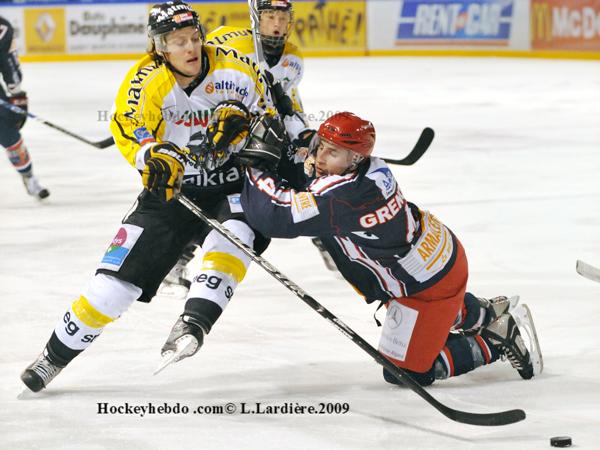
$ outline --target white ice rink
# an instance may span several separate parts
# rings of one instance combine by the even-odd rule
[[[459,449],[548,449],[550,436],[570,435],[576,448],[600,449],[600,284],[582,278],[574,272],[577,258],[600,266],[600,62],[509,59],[372,58],[368,59],[308,59],[301,91],[305,107],[316,119],[326,111],[350,110],[373,121],[378,133],[377,155],[404,157],[425,125],[437,130],[433,146],[417,165],[393,169],[407,198],[436,214],[457,233],[466,248],[470,265],[470,291],[482,296],[517,294],[532,308],[544,354],[546,371],[538,378],[524,382],[508,363],[497,363],[467,375],[434,384],[428,392],[451,407],[480,413],[523,407],[528,418],[519,424],[495,428],[465,426],[448,420],[411,391],[385,384],[379,367],[364,352],[255,265],[197,355],[152,377],[162,345],[184,302],[158,296],[150,305],[137,303],[41,393],[31,399],[16,399],[22,388],[18,374],[38,355],[67,306],[79,295],[141,187],[139,177],[114,148],[98,151],[31,120],[23,130],[39,177],[52,194],[43,205],[28,197],[8,160],[0,161],[0,448],[5,449],[356,449],[428,448]],[[109,136],[108,123],[97,119],[111,106],[117,88],[131,62],[25,64],[24,71],[31,112],[95,140]],[[364,304],[349,286],[325,270],[309,239],[273,242],[265,257],[376,346],[380,335],[372,317],[375,307]],[[98,415],[98,402],[120,405],[178,404],[190,407],[247,403],[317,405],[321,402],[348,402],[351,412],[341,415]]]

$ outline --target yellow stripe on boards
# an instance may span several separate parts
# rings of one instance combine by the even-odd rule
[[[101,328],[114,321],[114,319],[103,314],[94,308],[84,296],[79,296],[81,297],[72,304],[72,308],[76,316],[86,325],[92,328]]]
[[[204,255],[202,266],[202,270],[215,270],[226,274],[232,277],[239,283],[244,279],[247,270],[245,264],[238,258],[227,253],[219,252],[209,252]]]
[[[472,49],[400,49],[378,50],[307,50],[302,52],[304,57],[345,57],[368,56],[398,56],[455,57],[493,57],[559,59],[600,60],[600,52],[590,51],[548,50],[537,50],[533,51],[523,50],[494,50]],[[88,61],[119,60],[134,60],[143,57],[143,53],[133,53],[131,54],[86,54],[82,55],[68,54],[43,54],[19,55],[20,62],[65,62]]]

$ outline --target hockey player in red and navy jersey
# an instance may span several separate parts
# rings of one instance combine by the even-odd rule
[[[26,92],[22,90],[22,73],[14,37],[15,33],[14,29],[10,22],[4,18],[0,16],[0,101],[19,108],[24,112],[15,112],[6,105],[0,106],[0,147],[4,147],[11,164],[21,176],[28,194],[39,200],[46,198],[50,195],[48,190],[40,185],[38,179],[34,175],[30,154],[24,143],[20,130],[24,125],[27,117],[28,99]]]
[[[372,124],[351,113],[345,112],[334,115],[321,125],[310,154],[293,156],[298,164],[296,174],[288,182],[260,169],[270,157],[272,163],[279,156],[277,141],[271,137],[281,133],[281,126],[275,121],[265,118],[253,125],[251,138],[243,154],[249,167],[241,202],[245,215],[250,224],[266,236],[276,238],[293,238],[299,236],[315,236],[320,238],[342,275],[368,302],[383,301],[388,309],[378,350],[399,366],[410,371],[416,380],[425,386],[436,380],[462,374],[499,359],[504,353],[523,378],[528,379],[541,372],[542,362],[537,339],[530,339],[528,351],[518,327],[528,327],[528,335],[534,335],[531,316],[525,304],[510,310],[518,298],[498,297],[490,300],[478,298],[466,291],[468,272],[466,255],[460,242],[450,229],[430,213],[407,201],[391,171],[384,161],[371,155],[375,142],[375,130]],[[394,377],[384,369],[386,381],[397,383]],[[293,164],[285,159],[279,165]]]

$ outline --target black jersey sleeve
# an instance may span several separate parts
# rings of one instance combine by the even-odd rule
[[[20,86],[22,79],[22,74],[16,50],[13,44],[14,34],[14,30],[11,24],[5,19],[0,16],[0,73],[10,93],[20,90]]]

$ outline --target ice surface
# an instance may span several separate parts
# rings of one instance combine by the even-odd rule
[[[149,305],[137,303],[42,393],[22,400],[19,373],[37,356],[70,302],[79,295],[140,189],[139,177],[114,148],[102,151],[89,147],[31,120],[23,131],[38,175],[52,195],[43,205],[28,197],[8,160],[0,164],[0,448],[83,449],[241,448],[245,449],[548,448],[551,435],[570,435],[578,448],[600,448],[600,285],[575,274],[576,259],[600,265],[600,62],[511,59],[349,58],[307,60],[301,91],[306,109],[317,120],[329,111],[350,110],[373,121],[379,134],[376,153],[395,158],[404,157],[425,125],[435,128],[437,135],[429,152],[415,166],[393,169],[407,198],[439,216],[461,238],[470,259],[470,290],[481,296],[518,293],[532,309],[545,358],[545,371],[538,379],[523,381],[508,363],[498,363],[465,376],[436,384],[428,390],[443,403],[477,413],[523,407],[529,416],[523,423],[499,428],[474,427],[451,422],[410,391],[386,385],[379,368],[366,354],[258,267],[253,267],[198,355],[153,376],[161,347],[184,302],[158,297]],[[110,108],[118,86],[131,62],[28,64],[23,67],[32,112],[87,137],[100,140],[108,135],[108,123],[98,119]],[[265,257],[376,346],[379,332],[372,318],[374,307],[364,304],[349,286],[325,270],[309,239],[273,242]],[[341,415],[97,415],[100,401],[114,405],[181,404],[189,407],[246,403],[317,405],[321,402],[348,402],[351,412]]]

